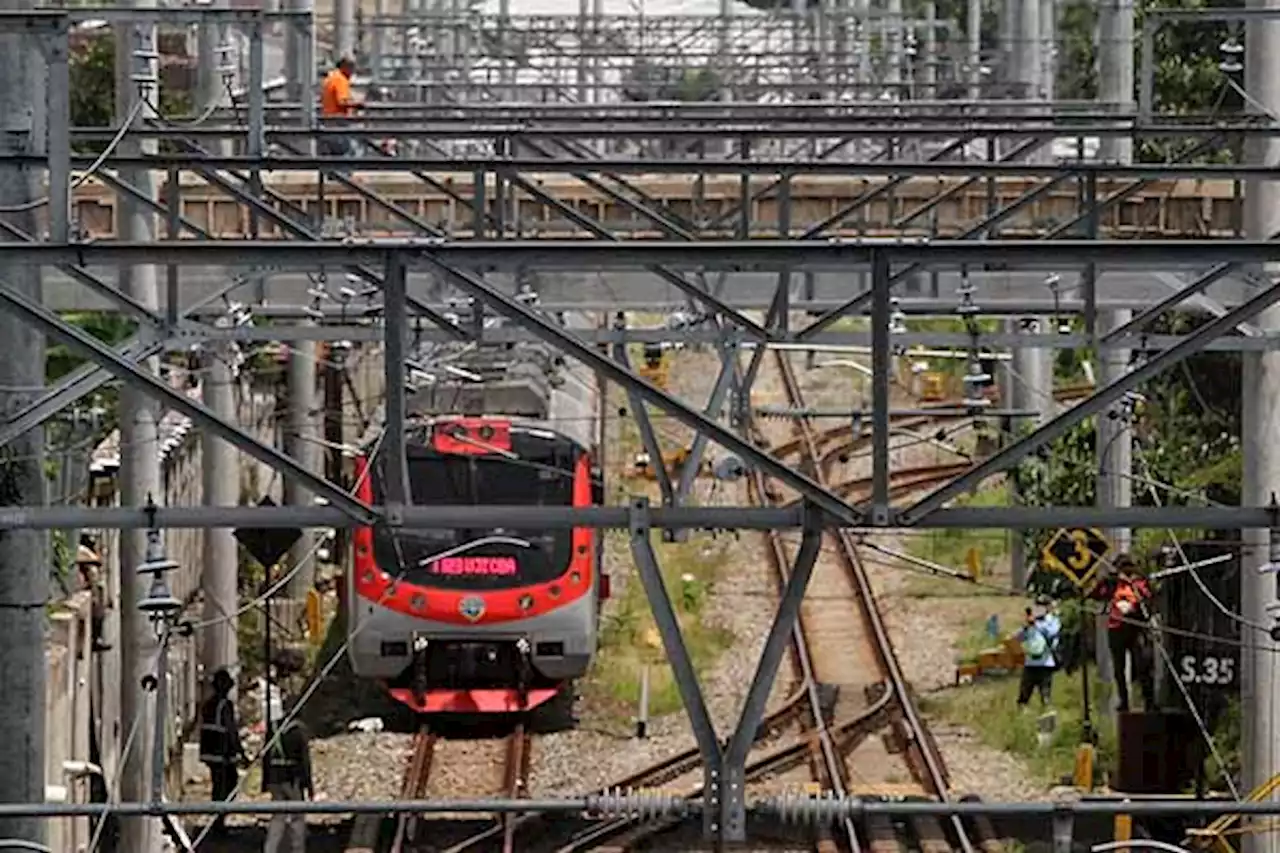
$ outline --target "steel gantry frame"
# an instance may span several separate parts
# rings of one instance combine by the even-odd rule
[[[914,264],[937,268],[991,261],[1065,269],[1090,264],[1102,267],[1140,266],[1173,268],[1217,262],[1257,265],[1280,258],[1280,242],[1232,241],[1046,241],[884,243],[783,241],[712,242],[695,244],[637,241],[611,246],[594,242],[534,241],[458,242],[380,241],[301,244],[265,241],[165,241],[148,244],[0,244],[0,260],[37,265],[76,263],[82,266],[140,263],[312,268],[345,264],[380,265],[406,280],[408,269],[427,268],[515,323],[732,452],[744,461],[795,489],[834,522],[849,526],[927,526],[946,502],[1108,404],[1145,379],[1194,352],[1280,298],[1280,289],[1274,285],[1210,322],[955,481],[904,510],[890,508],[879,488],[871,512],[846,502],[632,372],[537,311],[504,294],[467,269],[523,267],[607,270],[696,263],[703,269],[870,269],[873,312],[884,326],[895,265]],[[305,471],[290,460],[168,388],[128,358],[11,291],[0,289],[0,302],[122,379],[137,385],[291,478],[296,476],[358,524],[408,524],[420,508],[372,508],[354,500],[339,487]],[[408,287],[383,291],[388,328],[407,334],[407,324],[393,321],[409,315]],[[887,444],[888,401],[873,400],[873,445],[883,449]],[[971,525],[1014,526],[1021,510],[994,508],[984,517],[972,517]],[[1164,509],[1135,510],[1135,526],[1168,524]],[[873,388],[887,391],[888,360],[873,355]],[[5,514],[39,527],[40,508],[10,508]],[[404,394],[395,366],[388,378],[388,395]],[[873,350],[889,346],[887,337],[873,331]],[[403,420],[404,405],[388,406],[391,418]],[[389,423],[389,435],[403,435],[403,423]],[[212,508],[200,526],[212,525],[218,511]]]

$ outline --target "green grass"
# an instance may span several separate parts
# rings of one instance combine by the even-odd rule
[[[969,728],[986,744],[1024,759],[1033,775],[1047,785],[1058,784],[1073,772],[1076,750],[1083,733],[1083,696],[1081,675],[1078,671],[1071,674],[1060,673],[1054,678],[1053,705],[1058,717],[1056,730],[1051,743],[1042,748],[1037,742],[1037,720],[1041,712],[1038,700],[1034,699],[1025,710],[1016,706],[1019,674],[981,679],[973,684],[942,691],[921,699],[923,710],[934,717]],[[1100,682],[1091,677],[1090,691],[1094,725],[1099,730],[1095,773],[1099,774],[1113,764],[1116,753],[1114,730],[1099,709],[1104,707]]]
[[[619,599],[603,618],[600,635],[600,648],[583,688],[584,696],[606,705],[624,719],[634,716],[638,707],[643,670],[648,666],[650,683],[650,715],[657,716],[681,709],[682,703],[662,647],[642,584],[633,572],[627,578]],[[662,543],[656,531],[653,540],[665,582],[696,670],[701,673],[714,664],[735,639],[729,630],[707,622],[703,615],[710,593],[729,561],[728,550],[731,540],[694,537],[684,543]]]
[[[956,528],[946,528],[924,532],[907,537],[906,548],[911,555],[959,571],[967,571],[966,557],[971,548],[977,548],[980,568],[979,579],[991,580],[1000,572],[1007,572],[1010,549],[1008,538],[987,530]],[[907,584],[903,593],[911,597],[953,597],[1001,594],[991,588],[942,577],[931,577],[921,575]],[[989,507],[1008,505],[1008,487],[1002,482],[956,500],[956,506]]]

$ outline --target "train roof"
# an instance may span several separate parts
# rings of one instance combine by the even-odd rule
[[[436,344],[420,349],[411,360],[408,410],[411,416],[428,417],[452,415],[502,417],[539,426],[565,436],[590,449],[598,445],[599,392],[594,372],[566,358],[554,348],[539,342],[520,342],[507,344],[478,346],[466,343]],[[571,313],[558,318],[567,329],[591,327],[591,319],[583,314]],[[486,317],[485,326],[501,325],[504,321]],[[467,317],[458,317],[464,325]]]

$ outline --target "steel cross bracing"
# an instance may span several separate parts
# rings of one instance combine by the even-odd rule
[[[653,257],[674,263],[687,257],[700,261],[702,267],[758,265],[763,268],[803,268],[806,260],[840,269],[871,268],[875,312],[884,321],[895,264],[906,262],[942,267],[992,258],[1010,258],[1019,263],[1051,263],[1062,269],[1085,264],[1200,264],[1225,259],[1260,263],[1280,257],[1280,243],[1226,240],[1190,241],[1070,241],[882,243],[748,242],[677,244],[644,241],[607,248],[597,243],[463,241],[425,246],[419,242],[309,243],[222,241],[169,241],[137,246],[105,243],[0,245],[0,256],[10,252],[19,263],[178,263],[190,259],[227,265],[316,265],[383,262],[399,278],[402,270],[425,267],[513,321],[739,456],[746,465],[757,467],[799,491],[835,524],[882,526],[950,524],[960,517],[970,526],[1031,526],[1030,518],[1046,519],[1050,525],[1090,516],[1089,511],[1054,508],[994,508],[988,511],[940,509],[949,498],[1010,465],[1023,453],[1061,433],[1067,426],[1101,409],[1139,382],[1194,352],[1280,298],[1280,287],[1267,287],[1079,405],[906,511],[887,506],[882,482],[871,509],[852,506],[644,380],[565,329],[466,271],[486,263],[501,267],[508,252],[547,268],[585,264],[600,269],[649,264]],[[466,508],[405,507],[392,513],[360,504],[334,485],[301,471],[288,459],[174,392],[122,355],[12,292],[0,289],[0,302],[126,381],[133,382],[288,476],[304,476],[308,486],[360,524],[385,523],[413,526],[448,518],[460,523],[469,516]],[[1268,508],[1219,511],[1208,509],[1134,510],[1132,526],[1167,524],[1174,518],[1232,518],[1238,527],[1248,518],[1271,518]],[[0,523],[39,527],[67,516],[64,509],[10,508]],[[597,522],[571,511],[540,508],[538,518],[546,526]],[[874,445],[883,449],[887,441],[887,400],[873,399]],[[408,295],[397,287],[386,293],[388,318],[406,316]],[[885,390],[888,360],[873,353],[873,388]],[[223,508],[210,508],[198,526],[221,525]],[[886,336],[873,333],[873,349],[882,352],[889,344]],[[493,524],[510,508],[483,508]],[[753,520],[746,513],[722,526],[748,526]],[[75,526],[95,526],[92,510],[77,510],[90,514]],[[297,519],[308,510],[290,509],[279,516]],[[786,523],[788,516],[759,516],[771,523]],[[658,523],[682,527],[679,515]],[[391,436],[404,434],[394,423],[389,425]],[[162,513],[162,524],[181,518]],[[262,511],[263,524],[276,511]],[[108,525],[108,516],[100,517],[96,526]],[[405,334],[406,323],[390,325]]]

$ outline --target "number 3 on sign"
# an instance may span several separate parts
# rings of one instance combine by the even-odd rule
[[[1181,658],[1180,678],[1185,683],[1227,685],[1232,683],[1234,679],[1234,660],[1230,658],[1221,658],[1211,657],[1199,659],[1191,655],[1186,655]]]
[[[1091,542],[1087,531],[1078,529],[1070,531],[1069,535],[1074,547],[1074,551],[1067,558],[1068,565],[1077,575],[1090,568],[1096,558],[1090,547]]]

